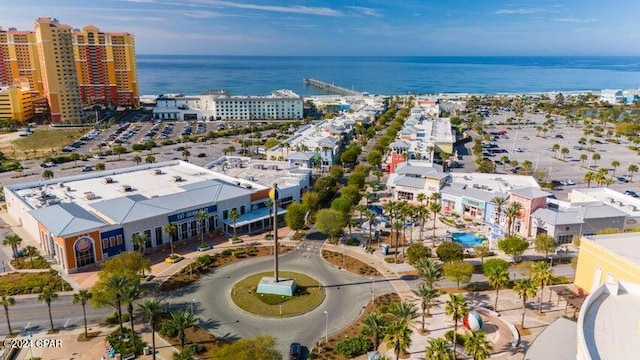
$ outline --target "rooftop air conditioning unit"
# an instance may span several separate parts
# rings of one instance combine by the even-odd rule
[[[121,185],[121,190],[124,192],[128,192],[132,191],[132,189],[130,185]]]
[[[107,177],[103,179],[103,181],[105,184],[109,184],[113,183],[113,179],[111,177]]]
[[[162,170],[160,169],[152,169],[151,173],[154,175],[158,175],[162,174]]]
[[[252,189],[252,185],[247,183],[243,183],[241,186],[248,189]]]
[[[63,188],[65,186],[64,183],[60,183],[59,186],[61,188]]]
[[[177,175],[174,175],[172,178],[173,182],[179,182],[183,180],[181,176]]]
[[[96,197],[95,193],[89,191],[84,193],[86,200],[94,200]]]
[[[60,202],[60,200],[58,199],[51,199],[47,200],[47,205],[52,205],[59,204]]]

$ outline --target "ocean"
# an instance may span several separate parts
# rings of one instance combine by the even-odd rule
[[[614,89],[640,88],[640,57],[299,57],[168,55],[137,55],[140,94],[147,95],[178,93],[193,95],[212,89],[223,89],[234,95],[266,95],[277,89],[290,89],[303,96],[324,94],[320,90],[304,85],[302,79],[310,77],[358,91],[379,94],[469,93],[474,94],[520,93]]]

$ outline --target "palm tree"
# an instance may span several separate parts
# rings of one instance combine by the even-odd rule
[[[631,182],[632,182],[632,178],[634,173],[638,172],[638,166],[634,164],[632,164],[628,166],[628,170],[630,181]]]
[[[78,291],[78,292],[73,294],[73,304],[81,304],[83,310],[83,314],[85,334],[85,338],[89,337],[88,336],[87,324],[86,309],[86,305],[88,301],[92,298],[92,293],[87,290],[83,289]]]
[[[620,166],[621,165],[619,161],[615,160],[614,159],[611,163],[612,169],[613,167],[613,172],[612,176],[616,177],[615,176],[616,168]]]
[[[377,215],[374,211],[368,210],[366,210],[365,215],[367,219],[369,227],[368,242],[368,246],[372,246],[372,242],[373,230],[372,232],[373,227],[373,223]]]
[[[454,322],[453,342],[454,350],[456,345],[457,335],[457,330],[458,322],[464,318],[468,313],[468,305],[466,299],[461,295],[453,294],[449,294],[450,298],[445,304],[445,314],[451,316]],[[454,359],[456,358],[456,354],[455,349],[454,351]]]
[[[487,279],[490,286],[496,289],[496,294],[495,298],[494,311],[498,311],[497,307],[498,303],[499,290],[504,287],[508,285],[509,281],[509,273],[507,269],[501,268],[491,268],[487,275]]]
[[[552,147],[553,152],[554,150],[554,158],[557,157],[557,153],[560,149],[560,145],[559,144],[555,144]]]
[[[146,244],[149,238],[150,237],[143,233],[134,233],[132,237],[132,243],[137,251],[138,251],[142,254],[144,251],[145,244]]]
[[[208,213],[203,210],[200,210],[195,213],[195,217],[198,221],[200,225],[201,231],[201,246],[204,246],[204,237],[206,230],[206,220],[209,216]]]
[[[433,216],[433,234],[432,232],[433,243],[435,246],[435,242],[436,236],[435,234],[436,230],[436,222],[437,216],[440,212],[442,209],[441,203],[434,201],[429,206],[429,210],[432,212]]]
[[[584,163],[588,158],[589,157],[585,154],[581,154],[580,157],[581,162],[581,166],[584,166]]]
[[[184,348],[185,344],[186,337],[185,330],[196,325],[197,320],[194,314],[190,312],[185,310],[180,310],[182,311],[171,312],[171,318],[167,320],[169,328],[173,329],[178,335],[179,341],[180,339],[181,348]]]
[[[599,153],[595,153],[592,155],[592,159],[594,162],[594,166],[597,166],[597,161],[601,159],[601,155]]]
[[[169,235],[170,241],[170,246],[171,256],[175,255],[174,254],[173,250],[174,250],[173,242],[177,240],[176,237],[178,232],[178,228],[176,224],[170,222],[163,227],[163,232],[168,235]]]
[[[594,172],[588,171],[584,176],[584,180],[587,184],[587,187],[590,187],[591,180],[592,181],[596,179],[596,175]]]
[[[100,162],[101,163],[96,163],[95,166],[96,171],[102,171],[106,169],[105,164]]]
[[[566,160],[566,156],[570,153],[570,150],[568,148],[564,147],[560,151],[563,156],[563,160]]]
[[[155,156],[151,155],[147,155],[145,158],[145,163],[150,164],[155,163],[156,159]]]
[[[133,303],[140,297],[141,293],[139,283],[128,283],[125,287],[121,288],[119,292],[120,292],[121,300],[123,303],[127,304],[127,310],[129,317],[132,333],[135,333],[133,316],[133,312],[134,308]]]
[[[38,301],[42,301],[45,302],[48,308],[48,312],[50,320],[51,327],[51,331],[55,331],[54,326],[52,318],[51,309],[51,302],[57,298],[58,294],[53,289],[49,287],[45,287],[39,295],[38,297]]]
[[[236,238],[237,231],[236,226],[236,221],[239,217],[240,215],[238,211],[235,208],[231,210],[228,215],[229,217],[229,219],[231,219],[233,223],[233,237]]]
[[[536,288],[532,280],[527,278],[528,279],[521,279],[516,282],[512,290],[522,299],[522,311],[521,328],[525,329],[524,328],[524,320],[527,300],[528,298],[535,297],[537,293]]]
[[[533,164],[530,160],[527,160],[523,161],[522,165],[525,171],[525,173],[527,176],[530,172],[533,166]]]
[[[404,224],[399,220],[396,220],[392,225],[392,229],[394,230],[395,234],[395,247],[394,256],[397,261],[397,257],[400,239],[400,231],[404,228]]]
[[[16,260],[18,258],[17,254],[18,252],[18,248],[21,244],[22,240],[17,234],[13,233],[6,236],[5,237],[2,243],[5,246],[11,246],[13,252],[13,256]]]
[[[132,160],[136,165],[138,165],[142,162],[142,158],[138,155],[137,155],[133,157]]]
[[[425,330],[425,311],[428,316],[431,316],[430,311],[431,304],[433,300],[437,298],[439,294],[437,290],[431,287],[427,286],[423,284],[419,284],[416,290],[413,290],[413,293],[419,297],[421,301],[422,319],[422,332],[426,331]]]
[[[155,360],[156,358],[155,331],[158,321],[163,313],[160,303],[160,300],[155,298],[151,299],[147,299],[141,304],[139,306],[143,316],[149,321],[149,325],[152,331],[152,359]]]
[[[420,276],[425,284],[429,287],[433,288],[435,283],[442,278],[442,272],[440,267],[433,259],[426,257],[419,259],[415,266]]]
[[[486,339],[486,333],[479,331],[472,331],[470,335],[466,339],[464,347],[466,353],[474,360],[484,360],[489,359],[491,351],[493,350],[493,344],[490,340]]]
[[[539,302],[538,307],[538,312],[541,312],[541,306],[544,289],[546,285],[550,284],[553,279],[553,269],[549,269],[549,264],[545,261],[540,261],[535,263],[531,277],[533,282],[536,286],[540,286]]]
[[[8,329],[8,335],[12,335],[12,330],[10,322],[9,311],[9,307],[15,305],[15,300],[13,297],[9,297],[3,294],[1,298],[0,296],[0,303],[4,308]]]
[[[442,338],[437,338],[433,339],[428,339],[428,344],[425,351],[425,358],[432,360],[449,360],[454,357],[453,350],[449,346],[446,340]]]
[[[422,242],[423,240],[424,226],[425,222],[428,218],[429,213],[427,208],[425,205],[421,204],[416,207],[416,211],[417,219],[418,217],[420,223],[419,232],[419,241]]]
[[[389,325],[386,333],[384,339],[388,347],[393,349],[395,355],[397,360],[399,359],[400,353],[406,350],[411,344],[411,336],[412,330],[409,328],[407,323],[400,321],[402,322],[395,322]]]
[[[514,222],[514,219],[519,216],[521,211],[523,207],[522,203],[514,201],[511,201],[505,211],[505,214],[508,220],[507,233],[508,236],[511,236],[512,230],[512,226]]]
[[[362,330],[365,335],[368,335],[373,337],[374,350],[378,350],[377,349],[380,343],[380,339],[385,335],[386,331],[387,323],[387,319],[382,315],[378,313],[372,313],[365,318],[362,323]]]
[[[503,210],[508,201],[507,197],[500,196],[496,196],[489,200],[493,203],[496,210],[496,217],[494,221],[498,226],[500,222],[500,218]]]
[[[185,160],[186,162],[188,159],[188,158],[191,154],[189,150],[186,149],[181,152],[181,153]]]
[[[33,256],[37,255],[38,252],[36,247],[32,246],[33,245],[29,245],[24,248],[26,255],[29,257],[31,265],[32,269],[34,265],[33,262]]]
[[[120,274],[114,274],[108,278],[105,282],[106,287],[113,296],[113,301],[111,304],[116,310],[118,314],[119,325],[120,333],[123,334],[122,316],[122,312],[121,305],[123,300],[122,295],[121,289],[125,288],[130,280],[124,275]]]
[[[390,304],[388,311],[393,317],[397,321],[404,322],[409,325],[419,316],[416,308],[413,304],[406,302],[394,302]]]

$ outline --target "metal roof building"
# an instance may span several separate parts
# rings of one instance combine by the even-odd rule
[[[281,191],[280,207],[300,199],[303,188],[308,187],[308,171],[287,175],[287,168],[272,176],[258,177],[258,181],[239,176],[212,170],[177,160],[162,163],[150,164],[22,184],[4,187],[8,214],[23,227],[25,231],[38,241],[43,252],[53,256],[66,271],[75,271],[102,261],[121,252],[134,249],[132,238],[134,234],[143,234],[147,239],[144,247],[148,252],[164,248],[172,241],[181,240],[185,241],[202,233],[223,230],[229,232],[231,227],[236,227],[241,232],[254,232],[266,229],[268,220],[262,216],[269,190],[276,181]],[[249,222],[232,226],[226,221],[233,210]],[[177,230],[171,237],[164,229],[169,222],[175,224]],[[252,168],[250,172],[258,174],[262,172]]]

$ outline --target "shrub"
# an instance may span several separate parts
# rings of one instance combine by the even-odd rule
[[[115,352],[120,354],[124,356],[130,354],[141,355],[146,344],[141,339],[138,334],[134,332],[128,328],[123,328],[121,333],[119,327],[107,337],[107,340],[111,345]],[[123,341],[123,339],[128,339],[128,341]]]
[[[221,252],[222,257],[223,256],[229,256],[233,255],[233,250],[231,249],[226,249]]]
[[[191,351],[195,354],[199,354],[203,353],[206,349],[204,345],[197,343],[193,343],[195,344],[189,344],[185,346],[185,349],[190,349],[187,351]]]
[[[385,257],[384,261],[388,263],[395,263],[395,259],[392,257]]]
[[[486,276],[494,270],[491,269],[502,269],[507,270],[509,267],[509,263],[506,261],[502,259],[496,258],[493,258],[485,260],[482,266],[483,270],[483,272]]]
[[[335,348],[337,352],[344,356],[348,358],[352,358],[366,353],[370,349],[372,348],[372,343],[368,339],[361,335],[359,335],[354,337],[340,340],[336,344]]]
[[[117,311],[114,311],[114,312],[106,317],[105,322],[108,325],[115,325],[119,324]],[[128,313],[124,312],[123,311],[122,318],[123,323],[129,322],[129,318]]]
[[[360,246],[360,241],[357,239],[352,238],[345,241],[345,244],[348,246]]]
[[[413,265],[419,260],[426,257],[431,257],[431,250],[423,244],[417,242],[410,245],[407,250],[407,256],[409,264]]]
[[[459,345],[464,346],[469,336],[464,334],[457,334],[456,337],[456,343]],[[445,333],[445,339],[450,342],[453,340],[453,330],[450,330]]]
[[[437,246],[436,253],[440,260],[444,262],[450,262],[456,260],[462,260],[463,258],[464,250],[462,246],[458,244],[451,241],[446,241]]]

